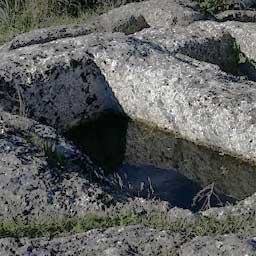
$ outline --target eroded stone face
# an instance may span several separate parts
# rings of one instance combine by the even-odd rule
[[[254,98],[256,94],[254,82],[230,75],[221,71],[218,66],[193,59],[183,54],[196,55],[202,47],[202,52],[207,50],[208,43],[212,40],[225,40],[216,48],[216,56],[221,56],[229,46],[233,39],[225,34],[217,35],[222,28],[208,22],[209,26],[201,30],[202,22],[197,30],[195,25],[163,40],[166,44],[161,43],[131,36],[127,37],[121,34],[94,34],[82,37],[58,40],[47,44],[23,48],[3,54],[1,66],[2,80],[2,105],[5,109],[13,112],[19,110],[19,92],[14,100],[10,97],[18,89],[28,115],[40,121],[48,123],[63,130],[70,128],[100,113],[107,111],[125,112],[131,118],[144,120],[157,125],[172,132],[176,132],[189,140],[247,159],[254,161],[255,157],[254,150],[256,141],[255,134],[255,109]],[[197,38],[196,43],[192,40],[195,29]],[[192,36],[186,40],[184,35],[188,34],[189,30]],[[211,37],[211,25],[215,28]],[[175,45],[175,50],[171,52],[171,45]],[[223,59],[216,57],[216,63]],[[186,45],[191,47],[185,52]],[[213,49],[214,44],[210,43]]]
[[[30,32],[24,33],[16,36],[9,42],[0,47],[0,52],[8,51],[13,50],[24,47],[38,44],[42,44],[46,43],[60,39],[67,38],[72,38],[86,35],[97,32],[121,32],[127,34],[132,34],[141,30],[149,27],[143,15],[134,13],[124,13],[116,11],[112,11],[90,19],[87,23],[74,25],[62,25],[62,26],[46,28],[34,30]]]
[[[25,255],[28,250],[37,255],[49,255],[48,253],[54,251],[55,255],[76,255],[74,254],[89,256],[97,255],[122,256],[134,254],[145,256],[164,255],[176,250],[172,247],[179,245],[183,240],[181,235],[165,231],[159,231],[141,226],[129,226],[127,227],[122,227],[110,228],[106,230],[95,230],[82,234],[50,240],[45,238],[41,239],[22,239],[18,241],[10,238],[2,239],[0,241],[0,253],[11,256],[14,249],[19,255]]]
[[[255,79],[231,75],[228,69],[233,63],[234,44],[239,43],[241,52],[251,61],[253,70],[256,57],[254,46],[255,29],[253,24],[202,22],[196,22],[185,28],[172,26],[186,26],[204,16],[197,10],[199,6],[188,1],[174,1],[162,0],[130,4],[100,17],[94,24],[87,27],[82,26],[62,27],[50,30],[40,30],[18,37],[1,49],[0,78],[0,108],[11,113],[0,112],[0,219],[20,219],[25,223],[42,218],[82,216],[89,212],[114,216],[121,213],[148,214],[157,212],[164,213],[171,222],[182,221],[194,222],[198,217],[187,210],[172,208],[164,202],[158,202],[142,199],[129,199],[102,174],[102,170],[72,144],[56,133],[68,131],[107,112],[124,115],[147,122],[168,133],[174,133],[195,143],[220,151],[222,156],[226,153],[254,162],[256,161],[256,100]],[[223,253],[229,255],[255,255],[255,242],[232,235],[215,238],[201,237],[186,243],[184,235],[137,226],[90,231],[84,234],[53,239],[0,239],[0,253],[10,255],[32,253],[47,254],[53,252],[57,255],[80,253],[87,255],[126,255],[130,254],[153,255],[175,252],[181,246],[180,255],[199,255]],[[182,170],[193,169],[192,177],[206,184],[217,178],[215,172],[226,173],[217,162],[221,157],[215,159],[216,166],[211,166],[213,154],[204,155],[200,148],[188,142],[177,143],[177,139],[160,142],[149,136],[149,140],[140,155],[133,154],[128,156],[140,162],[180,165]],[[245,215],[255,211],[255,195],[233,206],[205,211],[202,215],[219,219],[229,216]],[[232,180],[225,176],[222,187],[224,191],[240,184],[239,196],[246,191],[246,183],[236,179]],[[250,171],[236,174],[239,179],[254,182],[253,167],[249,166]],[[90,33],[97,31],[133,33],[149,26],[153,27],[133,36],[116,33]],[[165,152],[157,152],[151,158],[149,144],[155,149],[165,147]],[[133,144],[137,137],[130,133],[133,138],[132,148],[138,152],[142,149]],[[40,122],[12,115],[14,113],[25,115]],[[92,182],[91,174],[99,178],[98,183]],[[214,170],[212,174],[206,177],[205,172]],[[194,159],[187,164],[181,161]],[[109,24],[105,22],[112,17]],[[40,123],[49,124],[51,128]]]
[[[245,54],[250,60],[256,61],[256,54],[254,50],[255,48],[255,39],[256,35],[255,28],[255,23],[251,22],[245,23],[232,21],[222,22],[199,21],[191,25],[191,30],[192,28],[197,29],[202,29],[211,33],[213,33],[210,31],[222,30],[229,34],[235,39],[237,44],[240,48],[241,52]]]
[[[254,100],[253,102],[255,84],[227,74],[214,65],[194,60],[183,55],[171,54],[167,49],[153,43],[129,37],[126,41],[112,41],[102,52],[99,47],[91,47],[90,51],[95,57],[95,61],[101,69],[109,83],[116,97],[126,113],[133,118],[145,120],[168,130],[178,132],[184,137],[195,142],[218,148],[228,152],[238,154],[248,159],[253,159],[254,137]]]
[[[44,220],[54,218],[57,216],[80,216],[88,212],[100,210],[105,207],[105,202],[109,202],[112,200],[110,195],[106,193],[98,186],[92,183],[89,176],[95,172],[101,173],[102,171],[86,156],[81,154],[77,148],[56,134],[56,130],[38,123],[29,119],[11,115],[7,113],[1,112],[0,117],[0,125],[1,129],[0,142],[0,205],[0,219],[15,219],[25,222],[33,220]],[[100,196],[103,201],[96,199]]]
[[[131,15],[142,15],[150,27],[170,27],[178,25],[181,26],[185,26],[197,20],[200,20],[204,18],[204,15],[200,12],[198,4],[189,0],[182,1],[176,0],[161,0],[159,1],[152,0],[148,1],[144,1],[137,3],[131,3],[112,10],[108,13],[108,17],[118,17],[122,16],[127,17]]]
[[[97,17],[90,19],[86,23],[77,25],[66,25],[52,28],[40,29],[36,30],[16,36],[13,40],[0,47],[0,52],[11,50],[31,45],[47,43],[59,39],[81,36],[96,32],[121,32],[127,34],[132,34],[146,28],[159,26],[170,27],[178,25],[183,26],[190,24],[194,21],[203,19],[205,16],[200,13],[198,5],[189,0],[183,1],[171,0],[162,0],[158,1],[152,0],[150,1],[122,1],[123,6],[114,9]]]
[[[32,117],[42,123],[50,125],[62,131],[79,124],[81,121],[106,111],[112,111],[121,112],[121,108],[115,98],[108,84],[100,70],[93,60],[92,56],[85,51],[75,47],[67,48],[63,45],[58,45],[49,49],[47,45],[34,47],[21,49],[16,52],[7,53],[2,55],[2,68],[0,72],[1,78],[0,85],[1,95],[1,105],[4,110]]]
[[[164,169],[168,174],[168,171],[173,169],[192,180],[197,181],[203,188],[214,182],[214,189],[219,192],[240,200],[249,196],[256,191],[255,179],[256,179],[255,167],[243,161],[199,145],[183,139],[178,136],[159,129],[155,126],[151,126],[137,121],[128,123],[126,142],[125,162],[139,166],[153,166]],[[188,186],[187,191],[191,188]],[[154,188],[154,181],[152,181],[153,185]]]
[[[245,239],[241,239],[234,235],[224,235],[226,236],[214,237],[198,237],[194,239],[190,242],[182,245],[179,255],[184,256],[192,256],[215,255],[220,255],[235,256],[246,255],[251,256],[255,255],[255,249],[253,245],[249,241]]]

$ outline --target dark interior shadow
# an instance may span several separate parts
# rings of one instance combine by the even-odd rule
[[[195,212],[202,208],[207,199],[207,190],[201,200],[202,201],[196,201],[194,205],[194,200],[199,192],[203,189],[200,185],[184,176],[172,169],[162,169],[151,166],[139,166],[124,164],[118,171],[116,174],[112,175],[113,180],[117,182],[118,187],[133,197],[137,196],[149,199],[154,199],[166,201],[172,206],[191,210]],[[233,203],[237,200],[231,197],[216,193],[217,196],[211,195],[209,202],[212,208],[222,206],[228,203]],[[117,174],[122,181],[122,189],[118,183]]]
[[[81,150],[90,156],[90,158],[104,169],[106,173],[110,173],[117,169],[122,163],[124,159],[126,143],[126,137],[128,121],[128,117],[124,114],[111,112],[106,112],[101,115],[95,120],[89,121],[82,124],[78,126],[73,128],[66,133],[66,137],[73,141]]]
[[[252,61],[250,61],[246,60],[246,62],[239,64],[239,71],[241,75],[245,75],[249,80],[254,81],[256,82],[256,62]]]

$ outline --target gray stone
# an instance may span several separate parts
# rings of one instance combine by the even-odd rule
[[[58,218],[66,217],[83,216],[89,213],[105,216],[112,216],[132,214],[145,215],[160,213],[167,217],[170,222],[180,220],[190,222],[195,220],[193,214],[188,210],[184,210],[171,207],[167,202],[155,200],[147,200],[142,198],[130,197],[127,193],[116,186],[116,182],[107,178],[103,174],[103,170],[95,165],[86,155],[81,153],[78,149],[63,138],[54,129],[27,118],[13,115],[2,111],[0,114],[0,168],[1,172],[0,187],[0,219],[14,219],[25,223],[33,221],[37,222],[54,220]]]
[[[108,208],[106,212],[112,216],[119,215],[125,215],[128,213],[133,214],[139,216],[159,216],[163,221],[167,221],[169,223],[179,223],[181,222],[185,224],[194,223],[197,217],[197,216],[189,210],[175,207],[171,207],[168,202],[159,200],[140,198],[142,197],[131,197],[124,202],[116,203],[114,207]]]
[[[32,239],[18,239],[8,238],[0,239],[0,255],[11,256],[18,255],[23,256],[28,255],[28,251],[32,255],[43,255],[47,256],[53,255],[73,255],[96,256],[100,255],[109,256],[116,256],[137,255],[144,256],[167,255],[172,255],[175,251],[175,247],[179,245],[184,239],[181,235],[165,231],[159,231],[141,226],[127,226],[125,227],[116,227],[105,230],[92,230],[82,234],[58,238],[51,240],[46,238]]]
[[[89,24],[94,27],[97,32],[120,32],[124,33],[128,35],[140,31],[145,28],[149,28],[149,26],[145,19],[142,15],[138,14],[129,14],[121,12],[117,10],[113,11],[111,11],[96,18],[91,20]]]
[[[142,15],[130,14],[115,11],[114,13],[110,12],[96,17],[84,24],[70,25],[64,25],[60,26],[34,30],[30,32],[24,33],[16,36],[11,41],[0,47],[0,52],[17,49],[23,47],[31,45],[47,43],[58,39],[82,36],[87,35],[94,32],[122,32],[126,34],[131,34],[139,31],[145,28],[149,27],[145,19]]]
[[[208,0],[203,0],[202,3],[204,3],[204,6],[213,6],[215,3],[215,6],[219,6],[223,7],[218,9],[233,10],[247,10],[252,8],[255,7],[256,1],[254,0],[224,0],[220,1],[212,2]]]
[[[145,1],[138,3],[131,3],[112,10],[107,14],[113,17],[117,15],[118,16],[122,15],[126,16],[133,15],[142,15],[150,26],[151,27],[156,27],[163,26],[168,27],[176,25],[184,26],[189,24],[197,20],[200,20],[206,17],[202,14],[200,12],[199,6],[193,2],[189,0],[184,1],[178,0],[151,0],[149,1]]]
[[[202,212],[203,217],[204,216],[211,217],[222,220],[228,217],[237,217],[246,218],[246,216],[250,216],[251,214],[255,214],[256,210],[256,194],[254,194],[250,196],[234,205],[226,206],[227,207],[212,208],[206,211]]]
[[[103,171],[92,163],[90,159],[86,156],[81,154],[77,148],[56,134],[55,130],[49,127],[41,125],[36,122],[29,119],[11,115],[2,111],[0,114],[0,168],[1,172],[0,187],[0,219],[13,219],[20,220],[24,222],[33,220],[44,220],[48,218],[54,218],[57,216],[81,216],[88,212],[99,211],[112,201],[110,194],[104,192],[104,184],[101,186],[95,185],[89,177],[96,174],[101,175]]]
[[[239,57],[240,57],[239,62],[239,68],[242,73],[246,74],[249,79],[256,81],[256,55],[254,50],[255,44],[255,40],[256,36],[254,23],[247,23],[231,21],[222,23],[210,22],[198,22],[191,25],[196,29],[204,29],[207,31],[215,31],[222,30],[226,33],[233,37],[235,41],[235,48],[240,52]]]
[[[56,40],[58,39],[71,37],[75,37],[89,34],[95,31],[95,28],[89,25],[81,24],[83,25],[62,25],[62,26],[46,28],[34,30],[33,31],[18,35],[13,39],[12,40],[1,47],[0,48],[1,51],[7,50],[11,50],[26,46],[37,44],[41,44]]]
[[[2,69],[0,72],[1,79],[0,83],[1,91],[1,104],[5,110],[33,117],[42,123],[50,125],[60,130],[67,129],[78,124],[83,120],[97,116],[97,114],[107,111],[122,111],[101,71],[94,62],[92,55],[76,46],[65,48],[65,45],[53,42],[57,46],[49,48],[47,44],[22,48],[17,50],[2,54]]]
[[[250,8],[254,6],[255,6],[256,2],[255,0],[225,0],[225,1],[227,5],[236,9],[243,9],[245,10]]]
[[[174,36],[167,37],[160,41],[119,34],[93,34],[81,37],[60,40],[41,45],[26,47],[2,54],[2,61],[0,65],[2,76],[2,99],[1,104],[5,110],[15,112],[20,106],[16,99],[10,101],[10,95],[14,95],[17,87],[29,116],[59,128],[63,131],[79,124],[107,110],[111,110],[119,113],[123,111],[132,118],[143,120],[169,132],[176,133],[180,136],[198,144],[229,154],[254,161],[256,156],[254,149],[256,145],[254,118],[255,107],[254,100],[256,94],[254,82],[222,72],[218,66],[193,59],[197,53],[206,53],[209,46],[214,47],[214,42],[221,40],[214,55],[210,55],[206,61],[221,62],[226,50],[232,50],[234,40],[231,36],[222,33],[224,28],[213,22],[198,22],[182,30]],[[205,179],[203,164],[202,169],[198,174],[195,167],[193,175],[198,181],[207,181],[202,185],[207,185],[215,180],[216,174],[209,179]],[[247,184],[251,173],[246,172],[241,176],[242,184]],[[82,78],[85,69],[92,74],[84,83]],[[96,100],[91,104],[85,99],[93,97],[95,93]],[[194,42],[192,29],[198,28]],[[190,30],[191,34],[188,40],[184,39]],[[232,186],[225,186],[230,191],[224,191],[230,194]],[[84,87],[89,89],[89,93],[83,91]],[[73,59],[77,64],[72,68]],[[241,199],[241,190],[237,194]],[[63,66],[68,68],[63,73]],[[10,72],[13,78],[8,77]],[[205,24],[205,29],[200,28]],[[53,76],[49,70],[53,70]],[[76,95],[73,99],[70,95]]]
[[[216,256],[214,255],[223,256],[254,256],[256,252],[255,246],[249,242],[250,241],[245,239],[241,239],[236,235],[224,235],[226,236],[214,237],[196,237],[191,241],[182,245],[182,246],[179,252],[179,256]]]
[[[160,174],[156,169],[151,181],[154,187],[158,191],[168,189],[168,193],[165,198],[172,201],[175,197],[172,196],[172,191],[175,191],[175,179],[171,169],[173,169],[190,179],[198,182],[203,187],[213,183],[215,191],[229,195],[237,199],[243,199],[252,194],[256,191],[256,186],[255,182],[256,176],[255,167],[241,160],[203,146],[181,138],[175,134],[169,132],[152,125],[149,125],[142,122],[134,121],[128,123],[126,138],[126,148],[124,161],[132,165],[140,166],[142,165],[147,166],[147,171],[143,172],[145,176],[153,166],[157,166],[162,169],[165,174]],[[188,182],[182,181],[186,192],[179,193],[175,196],[185,196],[187,192],[194,196]],[[140,174],[137,172],[127,178],[129,180],[134,177],[137,183],[140,179]],[[163,185],[157,183],[163,179]],[[221,202],[225,203],[225,198],[221,198]],[[196,193],[201,190],[197,189]],[[178,185],[178,189],[182,187]]]
[[[233,21],[221,22],[220,22],[199,21],[194,24],[193,23],[191,28],[194,26],[194,29],[202,29],[206,31],[215,31],[222,30],[225,32],[230,34],[235,40],[241,51],[245,56],[251,60],[256,61],[256,54],[254,50],[255,48],[255,40],[256,36],[255,25],[254,23],[246,23]]]
[[[55,28],[39,29],[23,34],[17,36],[10,42],[0,47],[0,52],[15,49],[26,46],[44,43],[64,38],[81,36],[89,34],[93,32],[122,32],[126,34],[132,34],[150,26],[165,26],[167,27],[175,25],[187,25],[196,20],[201,20],[204,16],[199,12],[199,7],[189,0],[184,1],[174,0],[159,0],[161,1],[152,0],[150,1],[132,3],[116,8],[89,21],[85,24],[60,26]]]
[[[215,15],[216,20],[220,22],[231,21],[248,22],[256,22],[256,11],[248,10],[229,10],[222,12]]]
[[[173,132],[178,132],[181,136],[193,141],[218,148],[228,152],[242,156],[247,159],[254,160],[254,135],[252,122],[254,105],[253,100],[255,83],[243,80],[220,71],[219,67],[204,62],[200,62],[180,54],[173,55],[166,49],[149,41],[143,41],[131,37],[117,42],[117,40],[108,43],[108,47],[101,51],[99,47],[91,47],[90,51],[95,57],[95,61],[101,69],[110,85],[116,97],[126,113],[133,118],[147,121]]]
[[[229,72],[233,72],[237,67],[234,61],[233,55],[237,54],[234,50],[235,39],[227,32],[220,26],[211,26],[211,29],[208,29],[207,25],[208,23],[212,24],[212,22],[206,22],[204,27],[200,22],[196,22],[186,27],[179,27],[179,26],[171,28],[164,27],[160,28],[152,28],[144,30],[138,33],[136,33],[136,37],[142,40],[147,40],[153,42],[162,46],[172,53],[180,53],[191,57],[196,59],[200,61],[207,62],[220,66],[224,71]]]

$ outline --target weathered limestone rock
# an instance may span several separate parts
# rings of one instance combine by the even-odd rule
[[[122,15],[126,16],[131,15],[142,15],[150,26],[151,27],[155,27],[164,26],[169,27],[175,25],[182,25],[182,26],[190,24],[194,21],[203,19],[204,15],[200,13],[199,6],[195,2],[188,0],[184,1],[178,0],[152,0],[148,1],[144,1],[139,3],[131,3],[127,5],[112,10],[107,14],[113,17]]]
[[[200,22],[195,23],[191,25],[191,29],[193,28],[196,30],[200,28],[210,32],[211,31],[222,30],[232,36],[235,40],[235,47],[239,54],[239,66],[238,64],[239,69],[242,73],[246,74],[249,79],[256,81],[256,54],[254,50],[255,46],[256,33],[254,23],[249,23],[235,22],[233,21],[221,23],[211,22]]]
[[[126,148],[124,160],[127,163],[139,166],[147,166],[147,170],[144,175],[151,169],[148,166],[157,166],[163,170],[166,174],[157,176],[157,171],[155,171],[156,185],[154,181],[154,175],[152,180],[153,188],[158,189],[158,181],[163,179],[163,185],[160,184],[160,190],[170,186],[167,197],[172,195],[171,191],[175,189],[175,177],[167,185],[165,182],[173,169],[182,174],[191,180],[198,182],[203,188],[208,185],[214,183],[214,187],[219,193],[223,193],[237,199],[243,199],[252,194],[256,191],[256,186],[255,182],[256,176],[255,167],[241,160],[197,144],[193,143],[163,129],[137,121],[133,121],[128,123],[126,138]],[[191,185],[183,180],[183,183],[186,187],[185,192],[177,194],[185,196],[187,192],[194,196]],[[140,174],[136,172],[128,178],[128,180],[135,175],[138,182]],[[225,199],[221,197],[221,201],[224,203]],[[197,194],[199,189],[195,190]]]
[[[107,212],[114,216],[118,214],[124,215],[128,213],[133,214],[140,216],[142,215],[151,216],[155,216],[156,214],[164,216],[165,220],[169,223],[176,223],[182,221],[182,223],[191,224],[195,222],[197,217],[198,217],[189,210],[175,207],[171,207],[168,202],[159,200],[158,199],[154,200],[147,199],[140,197],[136,197],[134,198],[129,198],[124,204],[123,202],[115,204],[115,207],[107,209]]]
[[[225,0],[226,4],[230,5],[228,6],[233,6],[233,8],[240,9],[248,9],[252,7],[255,7],[256,1],[254,0]]]
[[[216,20],[220,22],[231,21],[248,22],[256,22],[256,11],[248,10],[228,10],[223,12],[222,12],[216,15],[215,16]]]
[[[64,26],[60,26],[55,28],[40,29],[16,36],[12,41],[0,47],[0,51],[5,51],[36,44],[40,44],[64,38],[81,36],[96,32],[122,32],[126,34],[132,34],[150,26],[165,26],[167,27],[175,25],[187,25],[196,20],[200,20],[204,17],[200,12],[198,6],[189,0],[184,1],[174,0],[152,0],[128,4],[119,8],[116,8],[89,21],[85,24]]]
[[[11,52],[2,54],[1,62],[3,68],[0,72],[1,104],[5,110],[18,113],[23,115],[27,113],[31,117],[33,117],[41,122],[62,130],[80,123],[80,121],[106,111],[122,111],[101,71],[94,62],[92,55],[82,49],[74,47],[72,52],[72,46],[67,48],[63,45],[53,42],[57,46],[52,48],[48,48],[47,44],[32,47],[22,48],[16,52],[12,51]]]
[[[90,25],[95,27],[95,30],[99,32],[120,32],[124,33],[128,35],[140,31],[145,28],[149,28],[149,26],[145,19],[142,15],[138,14],[130,14],[124,13],[117,11],[113,12],[115,13],[109,12],[107,13],[95,18],[95,19],[91,20]]]
[[[235,205],[227,206],[226,207],[212,208],[202,213],[205,216],[212,217],[218,219],[224,219],[228,217],[226,216],[236,217],[240,216],[241,218],[245,217],[244,218],[250,214],[255,214],[256,212],[256,194],[253,194],[253,195],[241,201]]]
[[[29,116],[58,128],[62,131],[73,127],[105,111],[124,112],[132,118],[143,120],[191,141],[247,160],[256,161],[255,149],[256,144],[255,131],[255,83],[242,78],[229,75],[221,71],[218,66],[191,58],[201,53],[201,59],[208,51],[209,46],[214,50],[214,43],[221,40],[213,54],[204,60],[219,63],[232,64],[232,59],[225,62],[225,51],[233,52],[234,39],[225,32],[217,23],[205,22],[206,26],[202,29],[204,22],[192,25],[175,35],[161,39],[138,38],[133,36],[127,37],[121,34],[93,34],[81,37],[58,40],[46,44],[27,47],[2,54],[2,61],[0,65],[2,77],[1,82],[2,106],[5,110],[14,112],[21,107],[26,110]],[[18,88],[16,99],[12,99],[9,95],[14,95]],[[193,42],[193,29],[198,28],[195,33]],[[16,100],[22,97],[21,105]],[[194,177],[200,177],[199,173],[194,173]],[[190,30],[191,36],[185,37]],[[89,78],[84,78],[85,72]],[[213,28],[211,37],[210,28]],[[184,54],[192,56],[187,58]]]
[[[89,21],[85,24],[71,25],[64,25],[60,26],[34,30],[30,32],[18,35],[12,40],[4,45],[0,47],[0,52],[17,49],[23,47],[37,44],[41,44],[53,41],[64,38],[72,38],[87,35],[91,33],[98,32],[122,32],[126,34],[131,34],[139,31],[145,28],[149,27],[145,19],[142,15],[130,14],[125,14],[121,12],[117,12],[113,13],[108,13],[100,15]]]
[[[1,47],[0,48],[1,51],[7,50],[11,50],[31,45],[37,44],[41,44],[56,40],[58,39],[71,37],[75,37],[89,34],[95,31],[95,28],[89,25],[64,25],[56,27],[41,29],[34,30],[30,32],[18,35],[12,40]]]
[[[49,221],[52,219],[64,217],[84,216],[88,213],[116,216],[118,214],[150,214],[161,213],[165,215],[171,223],[181,219],[188,222],[193,222],[195,219],[191,211],[173,208],[166,202],[151,200],[146,200],[142,198],[130,197],[123,191],[111,180],[103,176],[103,171],[93,163],[87,156],[83,154],[74,146],[57,134],[55,129],[42,125],[37,122],[30,119],[1,112],[0,115],[0,193],[0,220],[5,219],[15,219],[25,223],[33,221]]]
[[[86,233],[50,240],[46,238],[36,239],[18,239],[8,238],[0,239],[0,254],[11,256],[17,255],[24,256],[29,252],[34,255],[50,255],[54,252],[54,255],[74,255],[95,256],[99,255],[110,256],[115,256],[138,255],[144,256],[167,255],[172,252],[175,252],[175,246],[177,246],[183,241],[183,237],[181,235],[165,231],[159,231],[141,226],[128,226],[126,227],[120,227],[110,228],[106,230],[91,230]]]
[[[179,53],[189,56],[200,61],[207,62],[218,65],[225,71],[230,73],[235,72],[237,66],[235,62],[236,61],[235,56],[237,53],[235,49],[234,50],[235,39],[231,37],[231,35],[224,31],[223,27],[215,26],[211,26],[211,29],[207,29],[207,26],[199,26],[200,22],[196,22],[186,27],[178,27],[169,28],[165,27],[159,28],[152,28],[144,30],[138,33],[136,33],[136,37],[142,40],[147,40],[155,43],[165,48],[169,51],[174,54]],[[204,22],[207,24],[209,22]]]
[[[182,245],[181,249],[179,253],[180,256],[207,256],[207,255],[211,256],[215,255],[236,256],[246,255],[247,256],[251,256],[255,255],[256,251],[255,245],[248,240],[241,239],[235,235],[224,235],[226,236],[215,237],[217,238],[209,237],[198,237],[189,242]]]
[[[0,219],[16,219],[24,222],[39,219],[55,218],[57,216],[81,216],[88,212],[99,211],[112,201],[112,196],[104,191],[104,184],[100,187],[89,179],[90,175],[94,175],[95,171],[99,176],[102,172],[98,167],[91,162],[89,158],[81,154],[76,147],[68,143],[62,138],[57,135],[55,130],[49,127],[41,125],[36,122],[29,119],[11,115],[2,111],[0,114],[0,128],[1,132],[0,137],[0,214]]]
[[[91,47],[90,51],[95,57],[95,61],[104,73],[116,97],[126,113],[133,118],[145,120],[168,130],[178,132],[184,137],[196,142],[211,146],[242,156],[247,159],[255,160],[254,151],[254,135],[252,122],[254,105],[253,101],[255,84],[253,82],[241,80],[220,71],[217,66],[194,60],[183,55],[173,55],[161,46],[130,37],[126,40],[109,42],[107,48],[101,52],[99,47]],[[250,97],[246,96],[250,91]]]
[[[202,29],[206,31],[214,31],[223,30],[227,33],[229,33],[234,39],[235,37],[236,42],[240,48],[241,52],[245,54],[248,59],[256,61],[255,44],[256,33],[255,28],[255,24],[253,23],[247,23],[231,21],[226,22],[222,23],[216,22],[203,21],[199,21],[191,25],[191,30],[192,28],[197,29]]]

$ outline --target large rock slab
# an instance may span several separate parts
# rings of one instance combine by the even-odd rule
[[[222,153],[194,143],[188,140],[183,139],[176,135],[165,130],[161,129],[154,125],[149,125],[142,122],[134,121],[128,123],[126,138],[126,148],[124,160],[127,163],[139,166],[147,166],[147,171],[143,172],[145,176],[152,165],[162,169],[165,174],[161,174],[157,178],[157,169],[154,173],[156,182],[153,175],[151,181],[154,190],[158,191],[158,185],[160,190],[169,187],[167,197],[172,194],[171,192],[175,187],[175,178],[171,177],[170,182],[166,183],[171,175],[173,169],[182,174],[191,180],[198,182],[203,188],[210,184],[214,184],[214,190],[219,193],[223,193],[237,199],[243,199],[253,194],[256,190],[255,178],[256,179],[255,167],[241,160]],[[186,186],[185,190],[186,192],[178,193],[182,198],[186,197],[186,193],[190,193],[191,198],[195,196],[191,190],[191,185],[183,179],[182,183]],[[128,177],[128,180],[136,175],[136,182],[140,180],[139,172],[135,172],[134,174]],[[213,207],[215,203],[220,204],[218,200],[214,203],[215,196],[213,194],[210,204]],[[157,184],[157,181],[163,179],[163,184]],[[225,198],[221,197],[220,201],[225,202]],[[200,189],[197,188],[196,195]],[[146,180],[145,184],[149,183]],[[172,197],[172,200],[176,197]],[[180,184],[178,187],[181,188]]]
[[[64,25],[60,26],[33,30],[33,31],[21,34],[14,37],[11,41],[0,47],[0,51],[5,51],[12,50],[31,45],[47,43],[58,39],[74,37],[82,36],[97,32],[121,32],[127,34],[132,34],[141,30],[150,27],[142,15],[133,13],[135,14],[124,13],[116,11],[117,12],[111,13],[111,12],[98,16],[83,24],[71,25]]]
[[[95,61],[102,70],[124,111],[133,118],[145,120],[170,131],[178,132],[182,136],[192,141],[214,147],[251,160],[255,159],[254,152],[254,140],[253,123],[254,103],[252,99],[255,95],[255,83],[230,76],[223,72],[216,66],[192,59],[183,55],[173,55],[161,46],[130,37],[126,40],[108,43],[108,48],[101,52],[99,47],[91,47],[90,51],[95,57]]]
[[[231,35],[224,30],[222,26],[211,26],[211,28],[206,27],[208,23],[212,24],[212,22],[196,22],[186,27],[179,27],[179,26],[171,28],[166,27],[146,29],[135,34],[139,39],[153,42],[167,49],[173,54],[180,53],[201,61],[218,65],[223,70],[230,73],[234,72],[237,67],[235,56],[237,53],[234,48],[235,40]]]
[[[255,27],[253,23],[247,23],[231,21],[222,23],[210,22],[201,22],[201,21],[191,25],[191,30],[193,26],[195,30],[196,29],[204,29],[209,32],[211,31],[222,30],[234,38],[235,42],[234,46],[239,54],[238,62],[238,66],[241,73],[246,74],[249,79],[256,81],[256,55],[254,50],[255,46],[255,37],[256,39]],[[228,58],[232,58],[232,54],[231,56]]]
[[[151,0],[149,1],[145,1],[137,3],[131,3],[126,5],[119,8],[116,8],[107,13],[110,18],[115,16],[119,17],[121,15],[125,16],[132,15],[142,15],[145,19],[148,24],[152,27],[166,26],[167,27],[178,25],[184,26],[189,24],[197,20],[200,20],[206,17],[200,12],[199,5],[192,1],[188,0],[184,1],[176,0]]]
[[[0,114],[0,171],[0,221],[12,220],[16,220],[24,224],[33,222],[50,222],[56,218],[81,217],[87,214],[97,214],[105,216],[116,216],[119,214],[127,215],[132,214],[163,214],[172,222],[182,219],[189,222],[194,221],[194,217],[191,211],[173,208],[166,202],[162,202],[154,200],[146,200],[142,198],[132,197],[119,187],[117,179],[108,178],[103,175],[103,170],[91,161],[89,157],[78,150],[78,148],[60,136],[56,130],[30,119],[13,115],[2,111]]]
[[[170,253],[175,252],[175,246],[178,246],[183,240],[181,235],[165,231],[159,231],[141,226],[128,226],[126,227],[120,227],[110,228],[106,230],[91,230],[86,233],[50,240],[46,238],[32,239],[18,239],[8,238],[0,239],[0,254],[8,256],[21,255],[27,255],[28,251],[34,255],[55,255],[74,255],[95,256],[99,255],[110,256],[140,255],[143,256],[167,255]]]
[[[81,120],[92,117],[100,113],[108,111],[122,111],[102,73],[93,60],[93,56],[81,49],[76,48],[71,49],[57,43],[57,48],[49,48],[46,44],[33,48],[24,48],[17,52],[13,51],[2,55],[2,60],[3,68],[0,72],[1,80],[0,85],[1,89],[1,104],[5,110],[36,118],[41,122],[55,127],[61,130],[77,125]]]
[[[194,24],[191,25],[191,30],[192,28],[197,29],[202,29],[206,31],[211,31],[222,30],[229,34],[234,38],[242,53],[243,53],[251,60],[252,60],[256,61],[255,44],[255,39],[256,35],[255,28],[255,24],[253,23],[246,23],[233,21],[221,22],[220,22],[199,21]]]
[[[140,119],[188,140],[253,162],[256,157],[254,149],[256,145],[255,130],[255,83],[240,77],[230,75],[220,70],[218,66],[205,62],[210,61],[219,65],[226,59],[222,57],[228,51],[233,51],[234,38],[215,23],[206,23],[200,22],[175,34],[160,40],[133,36],[128,37],[122,34],[93,34],[81,37],[57,40],[46,44],[27,47],[8,52],[2,54],[2,61],[0,65],[2,77],[1,83],[2,105],[5,110],[15,112],[20,106],[18,99],[22,98],[29,116],[64,130],[71,128],[105,111],[124,112],[133,119]],[[215,50],[215,54],[201,60],[194,60],[198,52],[202,59],[210,46],[214,50],[214,43],[220,40]],[[18,88],[17,99],[10,100],[10,95],[14,95]],[[86,70],[90,79],[83,79],[84,70]],[[193,29],[199,27],[193,40]],[[205,29],[199,29],[203,24],[210,25]],[[191,35],[187,40],[185,36],[190,31]],[[213,26],[213,35],[209,34]],[[67,68],[64,73],[63,66]]]

